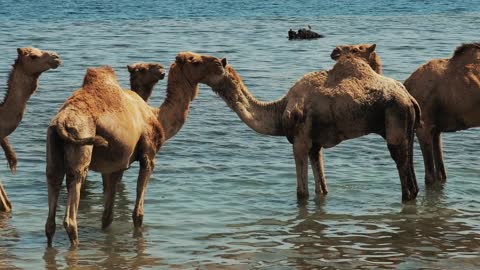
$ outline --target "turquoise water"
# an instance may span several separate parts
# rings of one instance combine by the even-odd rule
[[[167,268],[242,269],[256,268],[273,269],[373,269],[377,268],[404,269],[478,269],[480,265],[480,168],[479,129],[444,135],[444,146],[449,179],[444,187],[426,188],[423,182],[423,167],[419,147],[415,143],[415,163],[420,190],[417,201],[402,205],[399,181],[395,165],[382,138],[373,135],[345,142],[325,152],[325,168],[330,192],[327,197],[311,198],[306,202],[297,202],[295,171],[290,145],[285,138],[263,136],[251,131],[207,86],[201,86],[198,98],[193,102],[188,121],[178,135],[166,143],[157,157],[157,166],[147,190],[143,233],[134,233],[131,217],[135,197],[136,163],[125,175],[117,193],[114,223],[106,232],[100,229],[103,204],[100,174],[90,172],[81,201],[78,218],[80,243],[79,249],[70,249],[67,236],[61,225],[66,197],[65,190],[60,197],[54,248],[47,248],[44,227],[48,208],[45,178],[45,141],[47,125],[65,99],[81,84],[86,67],[107,64],[113,66],[122,85],[128,87],[127,64],[139,61],[153,61],[169,65],[179,51],[189,50],[228,58],[229,62],[243,77],[251,92],[262,100],[273,100],[283,95],[298,78],[309,71],[331,68],[330,52],[336,44],[375,43],[384,64],[384,74],[402,81],[421,64],[430,59],[448,57],[459,44],[478,40],[479,1],[394,1],[248,1],[240,2],[214,1],[156,1],[142,2],[52,1],[0,1],[0,84],[4,85],[17,48],[30,45],[59,52],[65,64],[42,75],[38,90],[28,103],[26,116],[10,139],[19,159],[17,175],[11,175],[5,165],[0,167],[0,177],[14,205],[12,216],[0,214],[0,268],[101,268],[122,269]],[[308,24],[327,38],[302,42],[286,40],[286,30]],[[166,81],[159,81],[150,103],[158,107],[163,99]],[[313,176],[310,175],[310,193],[313,194]]]

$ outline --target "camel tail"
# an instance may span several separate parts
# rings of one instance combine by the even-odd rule
[[[421,128],[423,125],[423,121],[421,119],[421,111],[418,102],[412,97],[411,96],[411,100],[414,106],[415,114],[415,122],[414,129]]]
[[[108,146],[108,141],[104,138],[101,136],[95,135],[97,136],[92,137],[82,138],[78,138],[74,135],[68,132],[66,129],[65,125],[59,122],[56,126],[57,133],[64,141],[77,145],[90,145],[106,147]]]
[[[14,151],[7,138],[6,136],[5,138],[0,141],[0,145],[4,151],[8,164],[9,167],[13,175],[14,174],[16,173],[17,160],[16,155]]]

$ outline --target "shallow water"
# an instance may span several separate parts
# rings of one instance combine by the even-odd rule
[[[157,166],[147,191],[143,232],[134,232],[131,217],[135,195],[136,163],[125,175],[117,195],[114,224],[105,232],[100,229],[103,200],[100,175],[91,171],[81,200],[78,219],[81,246],[70,250],[67,236],[61,225],[66,197],[62,192],[57,218],[58,226],[53,248],[46,248],[44,225],[47,213],[47,196],[45,180],[45,131],[49,121],[69,94],[80,86],[86,67],[107,64],[114,67],[123,86],[128,87],[127,64],[139,61],[154,61],[169,65],[179,51],[189,50],[227,58],[242,76],[250,90],[261,100],[270,100],[280,97],[304,73],[333,66],[329,55],[335,44],[375,43],[384,64],[384,74],[402,81],[419,65],[432,58],[449,57],[459,43],[475,41],[479,37],[478,22],[480,10],[478,1],[402,1],[316,2],[250,1],[230,3],[226,1],[166,1],[98,3],[94,1],[0,1],[0,83],[4,84],[18,47],[30,45],[59,52],[64,62],[59,69],[42,74],[39,89],[29,102],[26,115],[21,125],[10,137],[19,159],[18,174],[11,175],[6,166],[0,166],[0,177],[14,205],[12,216],[0,215],[0,268],[103,268],[122,269],[158,268],[293,269],[297,268],[358,269],[392,268],[397,269],[476,269],[480,267],[480,184],[479,129],[443,135],[449,179],[444,187],[426,188],[423,183],[423,166],[418,144],[415,145],[415,165],[421,190],[415,203],[401,204],[400,184],[395,166],[382,139],[373,135],[345,142],[325,152],[325,167],[330,194],[299,203],[296,198],[295,170],[290,146],[286,139],[258,135],[241,122],[208,87],[202,86],[198,98],[193,102],[188,121],[179,134],[167,143],[157,156]],[[323,39],[303,42],[289,42],[286,38],[287,29],[306,25],[327,36]],[[166,81],[160,81],[150,104],[157,106],[162,102]],[[313,175],[309,189],[313,195]]]

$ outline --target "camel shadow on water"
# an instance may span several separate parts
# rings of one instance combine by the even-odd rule
[[[203,239],[221,239],[220,243],[227,243],[216,248],[223,252],[219,257],[240,264],[247,263],[253,267],[262,265],[267,266],[291,265],[308,267],[315,266],[324,269],[347,269],[384,266],[388,268],[409,269],[427,268],[442,269],[463,265],[468,269],[474,269],[480,262],[476,255],[480,247],[475,228],[462,211],[448,207],[442,185],[426,187],[425,195],[412,202],[400,206],[400,210],[378,213],[374,210],[358,215],[340,211],[336,213],[329,211],[330,195],[317,197],[312,201],[299,200],[297,204],[295,217],[284,222],[280,221],[267,223],[263,220],[251,223],[231,225],[241,230],[234,233],[212,234]],[[239,248],[237,239],[242,239],[242,244]]]

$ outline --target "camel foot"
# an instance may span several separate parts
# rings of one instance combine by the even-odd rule
[[[307,192],[303,192],[297,191],[297,199],[299,200],[303,200],[308,199],[309,195],[309,193]]]
[[[413,191],[408,191],[402,192],[402,201],[405,202],[410,201],[415,199],[418,193],[418,190],[411,190]]]
[[[64,223],[65,230],[66,230],[70,240],[72,248],[73,247],[75,247],[79,244],[77,227],[76,223],[66,220]]]
[[[55,221],[54,223],[50,222],[47,221],[46,225],[45,223],[45,232],[46,234],[48,247],[52,247],[53,239],[55,233],[56,227]]]
[[[328,194],[328,190],[327,189],[321,190],[323,189],[316,189],[315,191],[316,195],[322,196],[320,195],[326,195]]]
[[[106,229],[112,224],[113,220],[113,215],[109,214],[111,215],[104,216],[102,219],[102,230],[105,230]]]
[[[143,223],[143,215],[134,215],[132,216],[134,225],[135,228],[139,228],[142,227]]]

